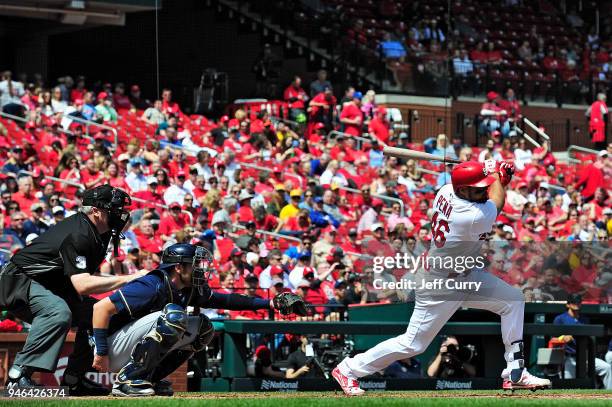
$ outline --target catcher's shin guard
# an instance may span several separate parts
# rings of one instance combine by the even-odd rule
[[[186,330],[187,322],[187,317],[185,311],[181,306],[174,304],[168,304],[164,308],[158,320],[156,325],[133,349],[130,362],[120,370],[117,377],[116,384],[128,384],[134,387],[151,387],[151,378],[156,368],[169,350],[180,340]]]
[[[199,320],[197,336],[191,344],[191,348],[194,353],[204,350],[207,345],[211,342],[214,336],[214,328],[211,322],[207,316],[200,314],[199,316]]]
[[[160,363],[155,370],[151,380],[155,384],[172,373],[186,361],[195,353],[202,351],[211,341],[214,335],[214,328],[207,316],[200,314],[201,315],[190,317],[191,318],[198,318],[198,328],[195,336],[193,342],[181,349],[176,349],[168,353],[163,360],[163,363]]]
[[[175,349],[167,354],[162,363],[161,363],[155,368],[151,378],[151,383],[158,383],[175,371],[177,369],[193,355],[193,351],[186,349]]]

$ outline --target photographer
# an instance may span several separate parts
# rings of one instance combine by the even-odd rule
[[[312,349],[312,345],[308,343],[308,338],[305,336],[300,336],[300,344],[299,348],[290,354],[288,358],[288,366],[285,377],[288,379],[305,378],[312,378],[321,376],[320,373],[315,365],[314,357],[314,353]]]
[[[456,337],[452,336],[448,336],[443,342],[437,355],[427,369],[427,374],[429,377],[433,377],[445,379],[452,378],[459,378],[474,377],[476,373],[475,367],[466,361],[464,362],[460,354],[460,346]]]
[[[255,352],[255,377],[259,377],[264,378],[268,377],[275,378],[285,378],[285,374],[272,365],[271,352],[269,348],[265,345],[260,345]]]

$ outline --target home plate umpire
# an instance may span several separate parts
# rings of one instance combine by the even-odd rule
[[[12,257],[0,272],[0,308],[10,311],[32,325],[23,349],[17,354],[8,376],[7,385],[26,387],[37,386],[30,376],[36,371],[55,372],[61,349],[71,325],[78,328],[73,352],[70,356],[61,386],[68,386],[70,395],[106,395],[109,391],[84,377],[85,373],[92,362],[92,354],[88,339],[87,329],[91,327],[91,318],[94,300],[87,295],[107,292],[118,288],[143,274],[106,277],[94,276],[106,254],[108,245],[112,238],[116,250],[123,228],[131,216],[125,209],[132,203],[127,193],[108,184],[84,192],[82,208],[75,214],[58,223]]]

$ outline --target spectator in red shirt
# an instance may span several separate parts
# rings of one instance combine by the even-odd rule
[[[590,164],[583,169],[579,179],[575,185],[576,190],[579,190],[584,202],[590,201],[594,196],[597,189],[605,186],[604,177],[604,170],[608,158],[608,154],[606,150],[603,150],[598,153],[598,157],[594,163]]]
[[[323,123],[326,128],[330,128],[332,122],[334,111],[337,101],[330,87],[326,87],[324,91],[318,94],[310,101],[309,108],[309,122],[314,123]]]
[[[239,223],[243,224],[249,222],[255,221],[255,217],[253,211],[251,207],[251,199],[254,197],[247,190],[243,190],[239,192],[238,199],[240,206],[237,212],[236,218]],[[237,185],[232,188],[239,188]]]
[[[151,203],[155,204],[164,205],[163,197],[157,192],[158,186],[158,182],[156,177],[147,177],[147,189],[139,191],[132,193],[132,196],[136,198],[146,202],[140,202],[135,200],[133,203],[134,207],[141,208]]]
[[[179,230],[183,229],[188,223],[185,218],[181,213],[181,204],[175,201],[169,205],[169,215],[167,215],[161,219],[159,227],[159,232],[161,235],[161,239],[165,242],[171,239],[173,234]]]
[[[166,115],[172,114],[176,116],[181,116],[182,112],[178,104],[178,103],[172,101],[172,90],[165,88],[162,92],[162,112]]]
[[[368,128],[369,133],[376,137],[378,140],[384,144],[388,144],[389,134],[389,123],[386,118],[387,112],[386,108],[383,106],[379,106],[376,110],[374,117],[370,122]]]
[[[288,218],[285,222],[283,226],[283,232],[291,232],[300,235],[306,233],[312,227],[312,223],[310,219],[309,213],[310,213],[308,209],[300,209],[297,215]]]
[[[304,297],[305,301],[310,304],[317,305],[327,304],[328,298],[322,286],[322,282],[314,278],[314,272],[305,275],[304,277],[306,282],[310,283],[310,287],[306,288],[304,283],[299,284],[298,289],[306,289]],[[321,316],[325,311],[325,307],[318,306],[314,308],[315,312]]]
[[[185,154],[179,150],[174,153],[172,161],[168,163],[169,172],[170,178],[176,178],[179,172],[182,171],[186,174],[189,174],[190,172],[189,164],[185,160]]]
[[[268,311],[261,309],[256,311],[248,310],[234,311],[230,311],[230,319],[239,319],[260,320],[267,319]],[[257,294],[258,288],[258,280],[256,276],[250,275],[245,280],[247,287],[245,295],[252,298],[262,298]]]
[[[470,58],[473,62],[478,63],[485,63],[488,59],[488,55],[487,51],[484,51],[484,46],[482,42],[479,42],[476,47],[475,49],[470,52]]]
[[[217,292],[225,294],[232,294],[237,292],[234,288],[235,284],[234,276],[231,273],[227,272],[221,272],[219,275],[219,284],[220,288],[216,289],[212,288]],[[228,318],[230,317],[230,310],[218,309],[217,312],[220,316],[224,316]]]
[[[358,233],[357,228],[350,228],[347,235],[348,239],[343,241],[340,246],[343,251],[348,253],[361,253],[361,240],[358,239]],[[351,254],[347,255],[352,256]]]
[[[535,227],[536,219],[533,217],[529,217],[525,220],[524,227],[518,232],[518,241],[523,242],[541,241],[542,240],[539,234],[535,231]]]
[[[19,207],[25,212],[28,217],[31,213],[30,207],[35,203],[39,201],[35,194],[34,185],[33,180],[31,176],[23,176],[18,179],[18,192],[13,193],[11,199],[19,204]]]
[[[591,140],[597,150],[601,150],[605,147],[606,139],[605,129],[607,120],[606,117],[609,111],[606,102],[606,95],[603,93],[597,93],[597,99],[587,110],[585,114],[589,119],[589,131],[592,138]]]
[[[583,208],[590,220],[595,221],[606,218],[604,216],[604,209],[612,207],[608,202],[609,195],[606,189],[602,187],[596,189],[595,193],[594,198],[590,203]]]
[[[116,163],[110,162],[106,170],[106,179],[109,184],[114,187],[127,191],[129,188],[125,182],[124,175],[119,173],[119,168]]]
[[[89,189],[105,184],[107,180],[104,173],[98,169],[96,162],[91,158],[86,161],[86,168],[81,171],[81,182],[84,184],[86,189]]]
[[[550,50],[547,54],[542,60],[542,64],[545,69],[550,72],[554,72],[559,70],[561,66],[561,64],[557,58],[556,57],[553,50]]]
[[[499,107],[507,112],[507,117],[515,121],[519,120],[522,117],[520,105],[519,101],[516,99],[514,90],[511,88],[507,88],[505,95],[505,99],[499,100]]]
[[[301,86],[301,79],[299,76],[295,76],[292,83],[285,89],[283,97],[288,104],[290,110],[289,114],[291,119],[295,120],[299,114],[304,114],[306,105],[304,103],[308,100],[308,96],[304,89]]]
[[[504,135],[508,135],[510,128],[509,123],[505,120],[506,118],[507,112],[500,107],[500,95],[493,91],[487,92],[487,101],[482,104],[480,114],[483,118],[483,119],[480,125],[480,129],[482,133],[488,132],[492,134],[496,130],[500,131]]]
[[[83,76],[79,76],[76,81],[76,85],[70,92],[70,99],[72,102],[76,102],[76,100],[83,100],[84,96],[87,91],[85,88],[85,79]]]
[[[254,215],[256,226],[258,230],[264,230],[277,232],[282,227],[282,223],[279,223],[278,218],[273,215],[266,212],[266,208],[262,206],[257,206],[254,211]]]
[[[189,193],[188,193],[184,196],[183,201],[183,210],[189,212],[192,216],[195,222],[200,212],[200,208],[195,206],[194,205],[194,198],[193,194]]]
[[[79,163],[78,158],[70,154],[66,154],[65,156],[67,164],[67,168],[61,171],[58,178],[75,183],[81,183],[81,175],[79,167]],[[73,197],[77,190],[77,187],[70,185],[61,183],[58,189],[63,190],[65,195],[69,198]]]
[[[487,57],[487,61],[489,64],[496,65],[500,64],[502,61],[502,56],[500,51],[496,50],[495,49],[495,45],[493,42],[489,42],[488,45]]]
[[[163,243],[162,239],[157,235],[150,220],[148,219],[142,219],[139,223],[139,231],[136,235],[140,250],[152,253],[159,253],[162,251]]]
[[[132,105],[130,99],[125,93],[125,87],[123,83],[116,83],[115,90],[113,94],[113,102],[115,107],[117,111],[121,114],[127,110],[131,109]]]
[[[238,286],[243,286],[243,282],[242,280],[249,271],[246,266],[248,265],[245,261],[246,254],[239,248],[236,247],[231,250],[228,263],[227,262],[219,268],[219,272],[229,273],[233,276]]]
[[[353,97],[351,101],[344,104],[340,117],[340,122],[344,124],[344,132],[353,136],[362,136],[363,114],[360,108],[362,96],[361,92],[357,91],[353,93]]]

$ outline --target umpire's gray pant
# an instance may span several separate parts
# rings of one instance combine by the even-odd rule
[[[132,351],[138,342],[142,340],[144,336],[152,330],[156,329],[157,321],[162,312],[158,311],[150,314],[128,324],[123,327],[108,338],[109,354],[109,367],[111,372],[117,372],[130,361]],[[170,350],[188,348],[194,340],[198,339],[200,322],[200,316],[189,315],[187,318],[187,328],[183,336]]]
[[[23,348],[15,357],[14,365],[27,366],[39,370],[51,372],[55,371],[61,350],[64,345],[66,337],[71,325],[72,313],[66,302],[36,281],[32,281],[28,295],[28,304],[20,308],[10,310],[21,319],[32,324]]]

